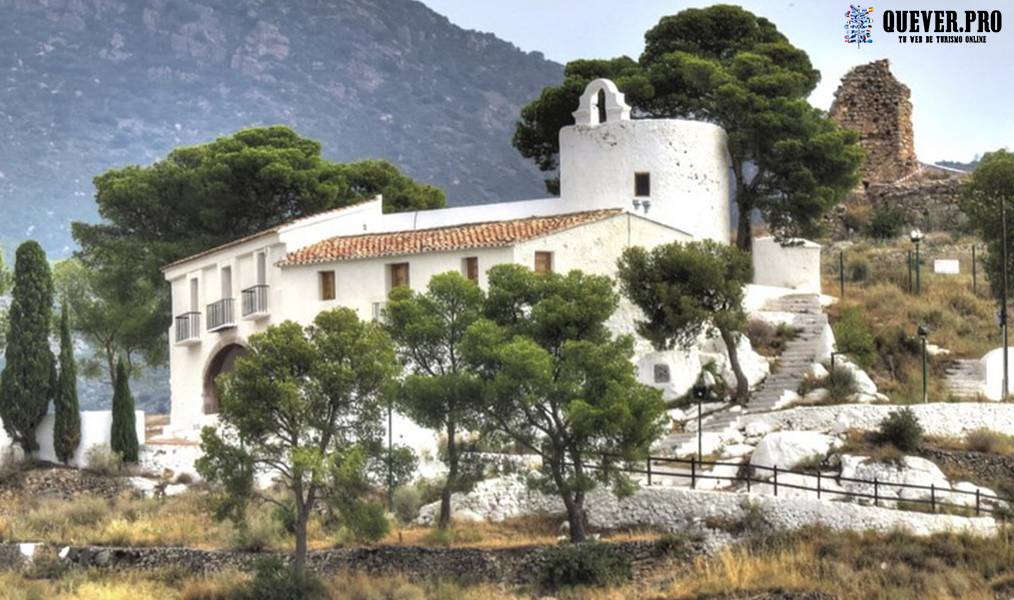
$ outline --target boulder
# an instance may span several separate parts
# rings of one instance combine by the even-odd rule
[[[745,434],[749,437],[761,437],[771,432],[773,428],[770,423],[760,421],[749,422],[745,427]]]
[[[748,444],[739,443],[727,445],[723,448],[721,454],[722,458],[736,458],[746,456],[750,454],[755,450],[755,446]]]
[[[809,368],[807,374],[812,377],[816,379],[822,379],[828,376],[829,374],[828,370],[820,363],[812,363]]]
[[[475,523],[482,522],[485,520],[483,516],[472,510],[466,509],[457,509],[452,512],[451,517],[452,521],[467,523]]]
[[[899,488],[888,484],[899,484],[929,487],[935,487],[940,498],[940,492],[948,492],[951,488],[946,477],[937,465],[924,458],[906,455],[899,464],[877,462],[865,456],[842,455],[841,460],[841,474],[843,478],[859,479],[878,482],[878,496],[886,498],[894,498],[907,500],[930,498],[931,489],[921,489]],[[863,493],[873,493],[873,484],[847,482],[843,483],[848,490]]]
[[[777,410],[793,404],[797,403],[802,399],[798,393],[793,390],[785,389],[779,398],[772,407],[772,410]]]
[[[767,434],[761,439],[752,456],[750,463],[755,466],[770,467],[777,466],[781,468],[789,469],[800,463],[817,455],[825,456],[840,443],[837,438],[816,431],[782,431]]]
[[[976,505],[976,492],[980,493],[980,499],[992,496],[996,496],[996,492],[989,488],[983,487],[967,481],[962,481],[953,484],[952,488],[954,492],[964,492],[962,493],[952,493],[948,501],[959,505],[973,507]],[[983,507],[988,504],[985,500],[980,500]]]
[[[822,388],[818,388],[810,391],[803,397],[803,401],[807,404],[818,404],[827,400],[830,396],[829,390]]]
[[[836,363],[851,373],[855,382],[856,390],[859,393],[865,394],[873,396],[878,392],[877,386],[865,371],[848,359],[842,358]]]

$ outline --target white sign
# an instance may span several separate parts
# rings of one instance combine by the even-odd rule
[[[960,274],[960,264],[958,259],[945,259],[943,260],[934,260],[934,272],[940,274]]]

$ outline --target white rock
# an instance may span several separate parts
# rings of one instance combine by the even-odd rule
[[[824,388],[817,388],[809,392],[803,397],[803,401],[808,404],[817,404],[826,401],[830,396],[830,391]]]
[[[156,486],[159,482],[153,479],[142,477],[129,477],[127,483],[141,494],[141,495],[146,497],[151,495],[154,491]]]
[[[965,492],[963,493],[952,493],[948,501],[960,505],[972,507],[976,506],[976,492],[980,493],[980,506],[985,506],[988,504],[982,498],[992,496],[996,496],[996,492],[989,488],[983,487],[967,481],[961,481],[953,484],[952,488],[954,492]]]
[[[789,469],[800,463],[817,455],[824,456],[840,442],[837,438],[816,431],[782,431],[768,434],[758,444],[751,458],[751,464],[756,466],[775,467]]]
[[[175,496],[183,493],[187,490],[187,486],[184,484],[171,484],[166,486],[164,492],[166,496]]]
[[[826,368],[820,363],[812,363],[807,374],[816,379],[822,379],[828,376],[829,374]]]
[[[722,450],[722,458],[733,458],[742,457],[751,454],[755,449],[754,445],[739,443],[741,444],[733,444],[725,446]]]
[[[838,365],[852,373],[856,388],[858,392],[869,395],[875,395],[878,390],[876,385],[866,372],[846,358],[840,358],[837,363]]]
[[[951,351],[934,344],[927,344],[926,346],[927,354],[930,356],[940,356],[947,355],[951,354]]]
[[[476,523],[485,521],[484,517],[473,510],[465,509],[457,509],[452,512],[451,517],[452,521],[471,523]]]
[[[862,392],[858,392],[853,394],[849,397],[850,402],[862,404],[868,404],[877,402],[879,399],[877,395],[864,393]]]
[[[798,402],[802,399],[797,392],[793,390],[786,389],[782,391],[781,395],[774,405],[772,410],[777,410]]]
[[[683,410],[674,408],[667,411],[669,418],[674,422],[679,423],[684,423],[687,419],[687,415]]]
[[[771,432],[773,428],[771,424],[763,421],[755,421],[747,424],[745,430],[746,435],[750,437],[761,437]]]
[[[935,486],[937,493],[950,491],[950,485],[946,477],[935,463],[920,457],[905,456],[902,465],[879,463],[862,456],[845,455],[841,456],[841,474],[843,478],[852,478],[878,482],[878,495],[885,498],[914,499],[931,497],[931,490],[901,488],[885,484],[893,483],[926,487]],[[873,484],[843,482],[847,490],[864,493],[873,493]]]

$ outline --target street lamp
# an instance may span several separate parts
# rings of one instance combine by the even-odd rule
[[[922,388],[923,400],[924,403],[928,402],[928,365],[927,346],[928,328],[924,325],[918,325],[917,333],[921,340],[922,354],[922,360],[923,382]]]
[[[1007,401],[1009,394],[1009,376],[1008,371],[1009,367],[1008,346],[1008,314],[1007,303],[1008,281],[1008,246],[1006,212],[1006,197],[1000,197],[1001,211],[1002,233],[1002,286],[1000,316],[1000,323],[1002,328],[1003,362],[1002,401]]]
[[[921,271],[920,264],[920,243],[924,238],[924,234],[917,227],[910,232],[910,239],[915,247],[915,262],[916,284],[916,294],[921,294],[921,284],[920,275]]]
[[[692,389],[692,394],[698,405],[698,413],[697,417],[698,423],[697,431],[698,442],[697,455],[698,461],[702,460],[703,455],[702,451],[703,415],[703,400],[707,397],[709,389],[714,385],[714,378],[708,371],[704,371],[695,384]]]

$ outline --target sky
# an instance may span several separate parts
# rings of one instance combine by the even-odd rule
[[[874,42],[860,46],[843,43],[844,15],[850,3],[843,0],[746,0],[735,3],[774,22],[792,43],[806,51],[823,78],[809,100],[819,108],[828,109],[841,78],[852,66],[888,57],[894,75],[911,88],[916,152],[921,161],[953,160],[970,161],[975,155],[1014,145],[1014,120],[1009,115],[1014,82],[1014,10],[1006,0],[989,2],[962,0],[926,0],[888,3],[874,2]],[[602,58],[625,55],[637,58],[643,48],[643,34],[663,17],[686,8],[707,6],[714,3],[664,0],[484,0],[421,0],[462,28],[491,32],[527,51],[539,51],[552,60],[563,63],[576,58]],[[882,29],[884,10],[1002,10],[1003,28],[997,33],[989,33],[986,44],[903,44]]]

